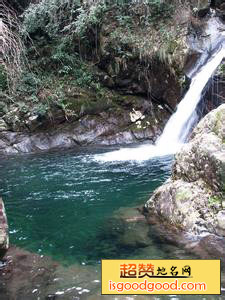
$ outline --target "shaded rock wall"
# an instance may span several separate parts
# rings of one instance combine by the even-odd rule
[[[120,21],[114,10],[107,12],[100,30],[99,47],[98,51],[99,57],[98,66],[103,72],[101,77],[103,84],[110,88],[115,89],[121,93],[136,95],[144,95],[151,101],[157,101],[161,104],[167,105],[173,110],[179,102],[182,88],[180,80],[185,56],[187,50],[186,37],[187,28],[189,23],[190,11],[188,7],[182,8],[178,5],[170,14],[170,19],[164,18],[162,11],[162,17],[151,21],[151,14],[147,17],[148,14],[146,6],[133,4],[133,6],[124,18],[130,19],[130,27],[126,23],[122,26]]]

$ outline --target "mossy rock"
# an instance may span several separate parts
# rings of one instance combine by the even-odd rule
[[[212,206],[217,205],[222,203],[222,198],[220,196],[216,195],[212,196],[209,198],[209,206]]]
[[[111,101],[103,99],[96,99],[96,97],[84,94],[77,98],[67,98],[64,102],[67,108],[67,109],[71,110],[77,114],[77,115],[81,116],[89,114],[92,115],[98,114],[103,111],[107,110],[115,105]]]
[[[176,194],[175,197],[176,197],[176,201],[182,202],[192,198],[192,192],[191,190],[183,189],[179,189]]]
[[[218,111],[216,114],[215,126],[214,127],[213,132],[222,139],[222,142],[225,143],[225,124],[224,126],[225,122],[225,108],[224,110]]]

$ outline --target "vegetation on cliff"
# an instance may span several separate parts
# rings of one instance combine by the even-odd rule
[[[179,98],[183,81],[182,69],[187,48],[185,41],[189,23],[194,20],[192,9],[199,1],[176,0],[164,1],[157,0],[139,1],[90,1],[68,0],[17,1],[11,0],[2,4],[0,17],[3,44],[1,50],[0,83],[0,128],[16,131],[27,130],[31,131],[35,130],[44,124],[57,124],[65,122],[71,122],[90,112],[94,113],[108,109],[122,109],[128,105],[120,95],[140,95],[147,99],[151,105],[161,105],[171,112]]]

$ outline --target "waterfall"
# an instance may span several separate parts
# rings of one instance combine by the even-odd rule
[[[214,53],[208,61],[198,72],[193,78],[188,91],[177,107],[176,112],[171,116],[164,129],[162,134],[157,141],[155,145],[145,145],[134,148],[122,148],[119,150],[95,156],[95,160],[106,161],[116,161],[135,160],[140,161],[152,158],[176,153],[181,147],[186,140],[189,133],[192,128],[196,123],[197,119],[196,107],[201,99],[201,94],[207,83],[225,56],[225,48],[222,46],[218,51]]]
[[[204,88],[211,77],[225,56],[225,48],[222,47],[201,69],[195,76],[192,80],[191,84],[188,91],[178,106],[176,111],[171,117],[167,123],[161,136],[157,142],[157,147],[163,147],[168,145],[168,143],[175,145],[180,145],[178,144],[184,143],[193,125],[196,121],[196,114],[195,110],[197,105],[201,99],[201,95]]]

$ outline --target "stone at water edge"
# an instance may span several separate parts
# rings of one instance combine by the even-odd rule
[[[8,224],[5,209],[4,204],[2,198],[0,198],[0,259],[2,259],[9,247],[9,243],[8,228]]]
[[[149,220],[153,215],[163,222],[167,227],[171,226],[179,229],[180,233],[189,238],[181,243],[190,249],[194,244],[189,242],[192,240],[196,242],[194,251],[205,257],[212,257],[221,258],[223,266],[225,267],[225,205],[224,201],[225,197],[225,103],[205,116],[195,128],[188,143],[184,145],[182,149],[176,155],[171,177],[167,182],[156,190],[151,198],[146,205]]]

